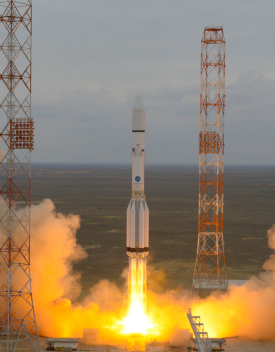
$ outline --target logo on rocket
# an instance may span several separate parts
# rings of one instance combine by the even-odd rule
[[[141,178],[140,176],[136,176],[135,179],[136,182],[140,182]]]

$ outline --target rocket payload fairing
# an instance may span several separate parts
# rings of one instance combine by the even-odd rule
[[[149,210],[145,200],[144,187],[144,168],[145,146],[145,108],[141,97],[138,93],[133,106],[132,115],[132,196],[127,211],[127,236],[126,240],[127,254],[129,258],[128,290],[131,303],[137,298],[141,304],[146,305],[146,291],[147,287],[146,258],[149,248]]]

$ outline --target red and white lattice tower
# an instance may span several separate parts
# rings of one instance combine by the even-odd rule
[[[225,41],[222,27],[218,27],[210,26],[205,28],[201,43],[201,78],[200,101],[200,123],[199,146],[199,204],[198,227],[198,240],[196,261],[192,288],[202,296],[209,290],[218,290],[222,292],[226,291],[228,284],[226,272],[226,267],[224,251],[223,228],[224,188],[224,119],[225,97]]]
[[[26,349],[39,350],[39,344],[32,295],[30,269],[30,217],[31,195],[31,152],[33,148],[33,134],[34,124],[31,115],[31,49],[32,27],[32,0],[8,0],[0,2],[0,89],[0,117],[2,142],[1,146],[6,148],[4,153],[1,149],[0,158],[0,284],[0,351],[11,352],[22,348]]]

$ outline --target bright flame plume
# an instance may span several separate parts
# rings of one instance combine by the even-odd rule
[[[154,326],[147,315],[146,314],[145,315],[144,308],[138,300],[139,299],[135,299],[133,303],[132,303],[130,307],[128,316],[123,319],[122,323],[125,330],[123,331],[127,334],[141,334],[145,335],[147,334],[149,329],[152,329]]]
[[[123,327],[122,333],[128,335],[128,341],[127,350],[137,350],[146,351],[146,344],[145,337],[154,330],[154,325],[146,313],[147,307],[147,279],[146,256],[139,256],[137,257],[129,257],[128,282],[128,292],[129,306],[128,315],[123,319],[121,323]]]

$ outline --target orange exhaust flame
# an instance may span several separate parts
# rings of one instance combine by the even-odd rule
[[[146,313],[147,303],[147,276],[146,257],[142,256],[134,257],[129,257],[128,280],[128,298],[129,304],[128,315],[119,323],[123,326],[121,333],[127,336],[127,350],[130,351],[137,350],[142,351],[146,351],[146,341],[156,327]]]
[[[130,307],[128,316],[126,317],[122,320],[122,324],[124,328],[123,333],[128,334],[140,334],[147,335],[149,330],[154,328],[154,325],[147,315],[145,314],[144,309],[144,308],[138,300],[139,299],[135,299],[133,303],[132,303]]]

